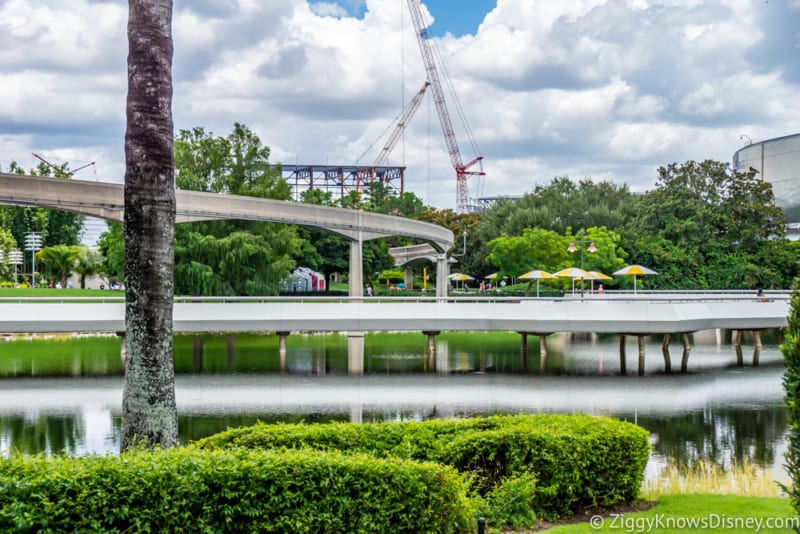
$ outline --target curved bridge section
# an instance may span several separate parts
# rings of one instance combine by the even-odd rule
[[[437,290],[444,291],[447,286],[447,266],[445,254],[454,245],[454,236],[451,230],[433,224],[400,217],[346,209],[243,196],[176,190],[176,223],[222,219],[239,219],[277,222],[316,227],[339,235],[351,241],[350,274],[350,292],[354,297],[362,294],[362,281],[361,242],[387,236],[404,236],[424,241],[437,251]],[[124,186],[119,184],[0,173],[0,204],[41,207],[73,212],[119,222],[124,219]]]
[[[445,253],[454,245],[453,231],[430,223],[399,217],[354,210],[243,196],[176,190],[176,219],[177,223],[219,219],[242,219],[278,222],[317,227],[340,235],[349,240],[366,240],[395,235],[414,238],[430,243],[439,253]],[[0,173],[0,203],[26,206],[45,207],[93,216],[122,223],[124,210],[124,186],[119,184]]]

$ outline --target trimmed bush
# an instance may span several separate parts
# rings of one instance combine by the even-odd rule
[[[79,532],[262,532],[325,533],[424,532],[453,533],[465,530],[472,514],[464,480],[454,469],[437,464],[317,451],[234,451],[181,448],[161,451],[136,450],[120,456],[53,457],[14,457],[0,460],[0,532],[70,531]]]
[[[482,496],[487,496],[509,481],[521,476],[532,475],[535,480],[534,512],[543,517],[565,516],[586,508],[605,507],[636,499],[649,453],[648,432],[637,426],[609,418],[584,415],[547,415],[498,416],[461,420],[452,419],[396,423],[352,424],[347,423],[258,425],[226,431],[194,443],[200,448],[237,447],[256,449],[313,447],[317,449],[350,451],[373,454],[377,456],[431,461],[448,465],[470,476],[473,490]]]

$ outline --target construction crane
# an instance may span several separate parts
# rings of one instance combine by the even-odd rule
[[[467,177],[473,175],[483,176],[482,161],[483,157],[479,155],[471,161],[465,165],[463,162],[450,117],[435,60],[433,48],[428,38],[427,29],[428,25],[424,21],[419,0],[408,0],[409,9],[426,71],[427,79],[430,85],[435,105],[452,164],[456,172],[457,186],[457,200],[456,205],[457,213],[462,214],[469,212],[469,193]],[[469,170],[476,164],[480,166],[480,170]],[[476,143],[472,142],[473,148]]]
[[[425,93],[430,84],[426,81],[416,95],[412,99],[401,113],[396,126],[394,130],[387,140],[384,146],[374,161],[373,166],[380,166],[385,163],[407,125],[418,109],[421,103]]]
[[[41,156],[35,153],[30,153],[35,157],[53,169],[57,173],[62,172],[61,168],[51,163]],[[75,173],[81,170],[90,166],[95,165],[94,161],[89,163],[70,171],[66,171],[65,174],[67,178],[71,178]]]

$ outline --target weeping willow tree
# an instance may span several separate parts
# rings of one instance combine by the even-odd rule
[[[175,267],[175,290],[177,294],[192,295],[278,295],[280,281],[287,279],[295,265],[294,259],[299,253],[302,244],[295,227],[290,225],[257,221],[237,220],[220,220],[180,224],[176,230]],[[262,144],[258,136],[245,125],[235,123],[233,131],[226,136],[216,136],[200,127],[181,131],[175,140],[176,184],[181,189],[287,200],[291,197],[290,187],[281,177],[279,168],[269,163],[270,149]]]
[[[789,496],[794,507],[800,514],[800,368],[800,278],[796,278],[792,290],[790,313],[788,320],[788,326],[781,349],[784,356],[786,369],[784,374],[783,383],[786,392],[785,401],[788,411],[789,434],[788,439],[788,449],[786,453],[786,467],[792,481],[791,485],[783,485],[783,488]]]

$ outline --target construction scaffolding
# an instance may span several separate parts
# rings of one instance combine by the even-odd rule
[[[367,192],[370,184],[377,181],[382,183],[393,195],[402,195],[404,191],[404,174],[406,167],[364,165],[319,165],[297,164],[292,165],[282,164],[281,169],[283,179],[292,187],[292,198],[297,201],[301,200],[301,195],[305,190],[316,189],[331,193],[334,200],[340,199],[352,191],[361,192]]]

